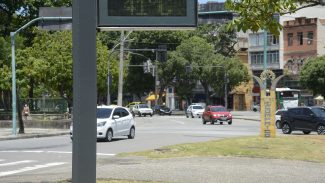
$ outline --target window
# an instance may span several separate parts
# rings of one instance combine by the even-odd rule
[[[288,35],[288,46],[292,46],[293,44],[293,33],[288,33],[287,37]]]
[[[276,45],[280,42],[278,42],[278,37],[274,35],[270,34],[268,34],[267,37],[267,41],[268,45]]]
[[[313,32],[308,32],[307,36],[308,40],[307,38],[307,44],[310,45],[313,43]]]
[[[113,109],[107,108],[97,108],[97,110],[96,115],[98,119],[100,119],[109,118],[111,114],[112,110]]]
[[[309,109],[305,108],[303,110],[303,115],[308,116],[309,116],[314,113]]]
[[[303,45],[303,32],[298,32],[297,35],[298,45]]]
[[[122,117],[128,116],[129,114],[130,113],[126,110],[122,108],[120,109],[121,111]]]
[[[114,111],[113,116],[117,115],[117,116],[121,117],[121,112],[119,108],[116,108]]]

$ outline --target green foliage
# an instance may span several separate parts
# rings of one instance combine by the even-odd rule
[[[318,5],[321,2],[318,0],[235,0],[237,1],[230,0],[226,0],[226,8],[231,11],[237,12],[239,16],[230,23],[228,28],[232,28],[236,27],[238,31],[242,30],[245,32],[248,30],[252,30],[254,33],[260,29],[264,29],[276,35],[279,35],[279,32],[283,27],[278,23],[276,19],[273,18],[276,13],[283,15],[289,13],[293,13],[297,10],[305,7]]]
[[[230,57],[235,55],[236,51],[233,46],[237,43],[237,36],[235,32],[233,31],[228,30],[226,26],[222,24],[203,24],[205,25],[200,25],[196,30],[191,32],[192,37],[193,36],[197,36],[203,38],[209,43],[211,43],[214,47],[215,53]]]
[[[178,62],[184,70],[186,65],[192,65],[192,72],[187,75],[180,73],[179,77],[179,81],[188,81],[177,85],[177,92],[187,90],[191,91],[191,87],[196,86],[192,84],[197,80],[200,81],[205,91],[206,97],[206,103],[209,104],[209,88],[212,87],[214,91],[219,95],[224,95],[223,91],[225,83],[224,77],[226,72],[229,80],[228,86],[230,90],[237,86],[242,82],[246,82],[249,80],[248,69],[242,64],[240,60],[232,57],[226,57],[220,54],[214,54],[214,50],[212,45],[208,43],[205,39],[195,36],[183,41],[181,45],[177,47],[176,52],[172,54],[172,58],[171,61]],[[190,93],[186,93],[182,94],[190,98]]]
[[[59,31],[52,33],[45,31],[35,31],[36,36],[31,47],[17,51],[17,84],[21,89],[21,96],[26,97],[31,93],[35,93],[35,95],[39,97],[45,92],[49,93],[52,96],[66,97],[70,101],[72,101],[72,86],[73,82],[72,73],[72,35],[70,31]],[[102,44],[98,39],[97,42],[97,50],[98,90],[99,94],[103,94],[106,92],[107,74],[107,59],[108,55],[107,51],[107,47]],[[111,72],[116,74],[116,64],[111,63]],[[116,87],[116,80],[115,85]]]
[[[319,95],[325,96],[325,56],[321,56],[323,57],[318,57],[310,60],[304,65],[300,73],[300,81],[303,87],[305,87],[313,91],[314,95],[321,94]]]
[[[188,37],[188,32],[184,31],[139,31],[137,32],[133,32],[130,37],[131,41],[129,47],[132,48],[138,48],[136,49],[146,48],[157,49],[159,44],[167,44],[167,50],[170,51],[175,50],[177,46],[181,43],[181,41]],[[145,93],[149,93],[150,91],[154,91],[154,77],[150,74],[143,74],[143,67],[128,67],[128,72],[126,80],[126,90],[127,92],[135,94],[140,97]],[[160,86],[162,89],[171,84],[174,77],[173,71],[166,68],[170,68],[167,63],[159,63],[158,69],[160,70],[158,72],[159,76]],[[145,56],[134,55],[133,53],[129,54],[130,58],[130,64],[135,65],[140,65],[149,58],[155,62],[156,56],[155,52],[139,52],[137,53]]]

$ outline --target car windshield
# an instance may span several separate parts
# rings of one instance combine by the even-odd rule
[[[311,110],[315,113],[317,117],[321,117],[324,118],[325,116],[325,109],[323,108],[312,108]]]
[[[168,107],[164,106],[160,106],[161,109],[170,109]]]
[[[112,110],[111,108],[98,108],[97,111],[97,117],[98,119],[109,118],[111,114]]]
[[[201,106],[193,106],[193,109],[203,109],[203,107]]]
[[[149,108],[147,104],[141,104],[140,103],[139,108]]]
[[[210,109],[212,110],[210,111],[215,112],[226,112],[227,110],[223,107],[214,107]]]

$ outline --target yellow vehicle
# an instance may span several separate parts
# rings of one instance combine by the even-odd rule
[[[142,102],[132,102],[130,103],[127,105],[126,104],[126,108],[129,108],[131,112],[133,107],[134,106],[141,103]]]

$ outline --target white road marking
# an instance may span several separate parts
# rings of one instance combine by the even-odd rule
[[[64,154],[72,154],[72,152],[64,151],[46,151],[46,153],[51,153]]]
[[[7,166],[15,165],[27,163],[34,162],[36,161],[30,160],[25,160],[23,161],[19,161],[7,163],[0,164],[0,167]]]
[[[117,154],[113,154],[101,153],[97,153],[97,155],[102,156],[115,156]]]
[[[68,151],[0,151],[0,153],[46,153],[61,154],[72,154],[72,152]],[[98,156],[114,156],[117,154],[105,153],[97,153]]]
[[[37,165],[30,167],[25,167],[21,169],[11,171],[1,172],[0,173],[0,177],[16,174],[28,171],[36,170],[37,169],[46,168],[56,166],[62,165],[67,163],[63,162],[56,162],[54,163],[50,163],[42,165]]]

